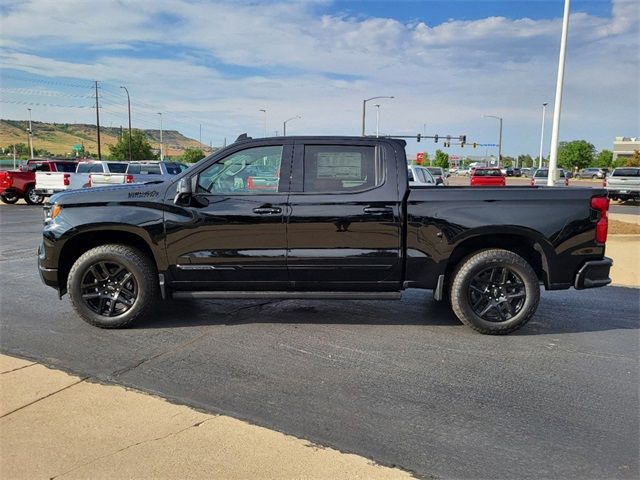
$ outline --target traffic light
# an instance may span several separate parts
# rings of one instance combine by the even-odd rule
[[[475,141],[473,144],[473,145],[474,150],[477,146],[477,144]]]
[[[434,143],[438,143],[439,136],[436,134],[434,137]]]
[[[446,140],[443,144],[444,147],[449,147],[450,145],[451,144],[447,141]]]
[[[417,142],[420,142],[421,140],[421,135],[419,132],[417,135]]]
[[[462,135],[459,137],[460,143],[461,148],[464,148],[466,141],[466,135]]]

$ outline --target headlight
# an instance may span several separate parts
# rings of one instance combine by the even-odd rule
[[[45,223],[52,220],[53,219],[57,216],[58,216],[62,209],[61,205],[57,204],[52,205],[54,206],[45,205],[43,208],[44,216],[44,221]]]

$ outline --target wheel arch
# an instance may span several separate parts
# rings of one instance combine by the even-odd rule
[[[137,249],[146,255],[157,265],[157,259],[152,248],[142,235],[137,233],[125,230],[90,230],[75,235],[65,242],[60,252],[58,262],[58,279],[61,296],[66,292],[67,279],[72,266],[79,257],[89,250],[101,245],[112,244],[117,244],[129,246]]]
[[[549,258],[542,243],[537,239],[531,236],[525,234],[503,233],[492,233],[490,234],[480,234],[469,237],[462,241],[455,247],[450,256],[445,272],[445,278],[449,279],[460,262],[469,255],[482,250],[498,248],[510,251],[524,258],[531,266],[540,280],[548,288],[550,280]]]

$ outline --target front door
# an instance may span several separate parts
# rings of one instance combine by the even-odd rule
[[[286,213],[292,145],[283,143],[244,147],[240,145],[229,154],[193,172],[197,178],[193,202],[189,207],[169,208],[165,214],[166,244],[172,279],[174,288],[186,290],[270,290],[287,288],[288,282],[286,263]]]
[[[399,198],[396,165],[393,149],[387,145],[358,140],[348,143],[333,144],[327,140],[298,142],[295,146],[291,190],[289,198],[290,212],[287,222],[289,276],[296,290],[361,291],[399,291],[402,271],[401,244],[401,202]]]

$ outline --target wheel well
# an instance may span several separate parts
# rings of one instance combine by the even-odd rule
[[[524,236],[514,235],[499,234],[497,235],[473,237],[463,242],[455,248],[450,257],[445,274],[445,278],[449,278],[461,260],[473,253],[483,249],[495,248],[507,250],[517,254],[525,259],[531,266],[540,280],[546,285],[548,284],[548,276],[544,266],[547,260],[543,258],[544,254],[535,241]]]
[[[107,244],[117,244],[130,246],[139,250],[149,257],[155,263],[155,258],[151,249],[145,240],[138,235],[130,232],[122,231],[104,231],[99,231],[87,232],[75,236],[66,242],[60,254],[58,265],[58,279],[61,291],[66,291],[67,278],[70,270],[73,264],[82,254],[95,247]]]

